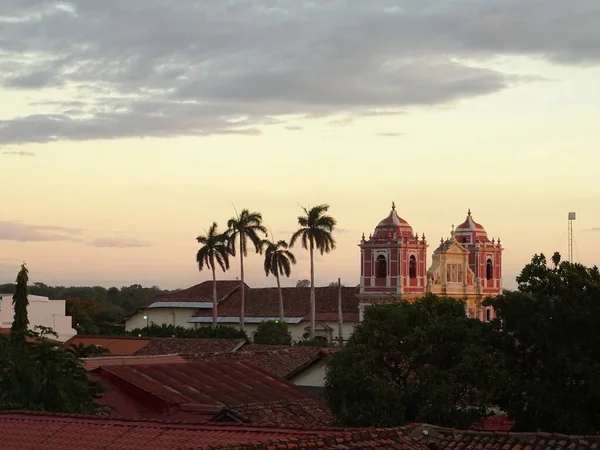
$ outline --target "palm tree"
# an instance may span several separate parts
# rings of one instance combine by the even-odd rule
[[[264,240],[262,244],[264,248],[265,255],[264,264],[264,269],[267,276],[271,274],[276,277],[279,296],[279,319],[281,323],[284,323],[284,307],[281,287],[280,282],[280,275],[284,275],[289,278],[291,271],[291,265],[296,263],[296,258],[288,249],[288,245],[286,241],[280,240],[276,242],[267,240]]]
[[[198,251],[196,256],[196,260],[198,264],[199,271],[202,271],[205,266],[211,269],[213,278],[213,320],[212,327],[216,328],[217,324],[218,310],[218,303],[216,277],[216,263],[225,272],[229,267],[229,256],[231,253],[226,234],[219,234],[217,231],[217,223],[214,222],[204,236],[197,236],[197,242],[203,245]]]
[[[229,247],[231,254],[235,256],[236,252],[236,242],[239,237],[240,263],[241,302],[240,319],[240,330],[244,332],[245,324],[245,293],[244,270],[244,256],[247,256],[247,244],[249,239],[254,246],[256,253],[261,253],[262,249],[261,244],[262,240],[258,233],[267,234],[266,229],[262,224],[262,214],[255,212],[250,212],[245,208],[237,217],[231,218],[228,222],[228,229],[227,234]]]
[[[306,215],[298,217],[298,223],[301,228],[294,233],[290,241],[290,245],[292,248],[297,240],[301,238],[302,247],[309,250],[310,262],[310,310],[311,314],[310,335],[310,339],[313,339],[315,334],[315,298],[314,275],[314,249],[319,250],[322,255],[335,249],[336,244],[332,234],[337,222],[333,217],[325,214],[329,210],[329,205],[323,204],[310,208],[302,207]]]

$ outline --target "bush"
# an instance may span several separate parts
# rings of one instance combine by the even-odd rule
[[[149,327],[140,328],[129,331],[127,334],[131,336],[169,337],[186,338],[202,338],[225,339],[241,339],[250,340],[245,332],[233,327],[220,325],[213,329],[211,326],[205,326],[198,328],[186,328],[179,326],[167,325],[165,324],[159,325],[154,324]]]
[[[291,345],[292,339],[290,332],[288,330],[288,326],[285,322],[273,321],[265,321],[267,322],[262,322],[258,325],[257,330],[254,336],[254,344],[271,345]]]
[[[304,338],[296,342],[295,345],[299,346],[303,346],[322,347],[322,348],[329,347],[333,346],[333,344],[329,343],[326,338],[318,336],[312,339],[309,339],[306,335]]]

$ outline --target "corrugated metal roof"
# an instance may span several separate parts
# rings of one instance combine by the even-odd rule
[[[245,317],[245,323],[256,324],[267,321],[275,321],[280,319],[277,317]],[[212,323],[213,317],[193,317],[186,322],[190,323]],[[240,321],[239,317],[218,317],[217,320],[218,323],[239,323]],[[301,322],[303,318],[301,317],[293,317],[289,318],[285,318],[284,321],[289,324],[297,324]]]
[[[212,309],[212,302],[154,302],[147,307],[150,308],[182,308],[203,309]]]

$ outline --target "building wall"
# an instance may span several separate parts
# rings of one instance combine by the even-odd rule
[[[291,382],[299,386],[306,387],[325,387],[325,380],[327,363],[328,362],[324,359],[300,372],[299,374],[290,379]]]
[[[35,326],[42,326],[52,328],[58,335],[58,340],[64,342],[76,335],[76,331],[72,326],[72,316],[66,316],[65,309],[65,300],[50,300],[46,297],[31,295],[28,296],[29,304],[28,309],[29,329],[33,331]],[[1,328],[11,328],[14,317],[14,309],[12,303],[12,295],[3,295],[0,296],[0,314]]]
[[[163,324],[169,325],[180,326],[186,328],[191,328],[194,326],[187,321],[196,313],[196,308],[150,308],[146,310],[138,312],[126,320],[125,325],[126,332],[134,329],[147,327],[147,324],[152,325],[153,323],[159,326]],[[145,315],[147,315],[148,319],[144,319]]]

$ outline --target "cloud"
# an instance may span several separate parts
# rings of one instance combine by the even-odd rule
[[[290,118],[357,117],[403,111],[412,106],[448,104],[457,100],[494,93],[520,83],[533,82],[528,74],[509,74],[487,68],[485,63],[498,56],[524,55],[544,59],[557,64],[597,65],[600,61],[600,11],[595,0],[577,0],[577,7],[564,0],[531,1],[517,0],[381,0],[373,3],[360,0],[295,1],[251,0],[214,1],[198,0],[126,2],[118,0],[57,2],[53,0],[0,0],[1,51],[0,56],[0,84],[6,90],[36,90],[38,97],[48,91],[42,113],[0,120],[0,145],[75,140],[112,139],[143,136],[208,136],[218,134],[259,135],[261,126],[285,122]]]
[[[148,247],[152,245],[148,242],[142,241],[135,238],[97,238],[90,243],[90,245],[97,247],[126,248]]]
[[[584,231],[589,232],[596,232],[600,231],[600,227],[592,227],[592,228],[584,230]]]
[[[0,152],[0,155],[5,155],[24,156],[36,156],[36,154],[32,152],[26,151],[2,151],[4,152]]]
[[[388,132],[381,132],[376,134],[379,136],[384,137],[396,137],[404,135],[404,133]]]
[[[55,226],[39,225],[31,225],[16,221],[0,221],[0,240],[23,242],[39,242],[62,241],[72,241],[74,242],[81,241],[82,229]]]
[[[301,126],[290,125],[285,127],[286,130],[294,131],[298,131],[303,129],[303,127]]]

